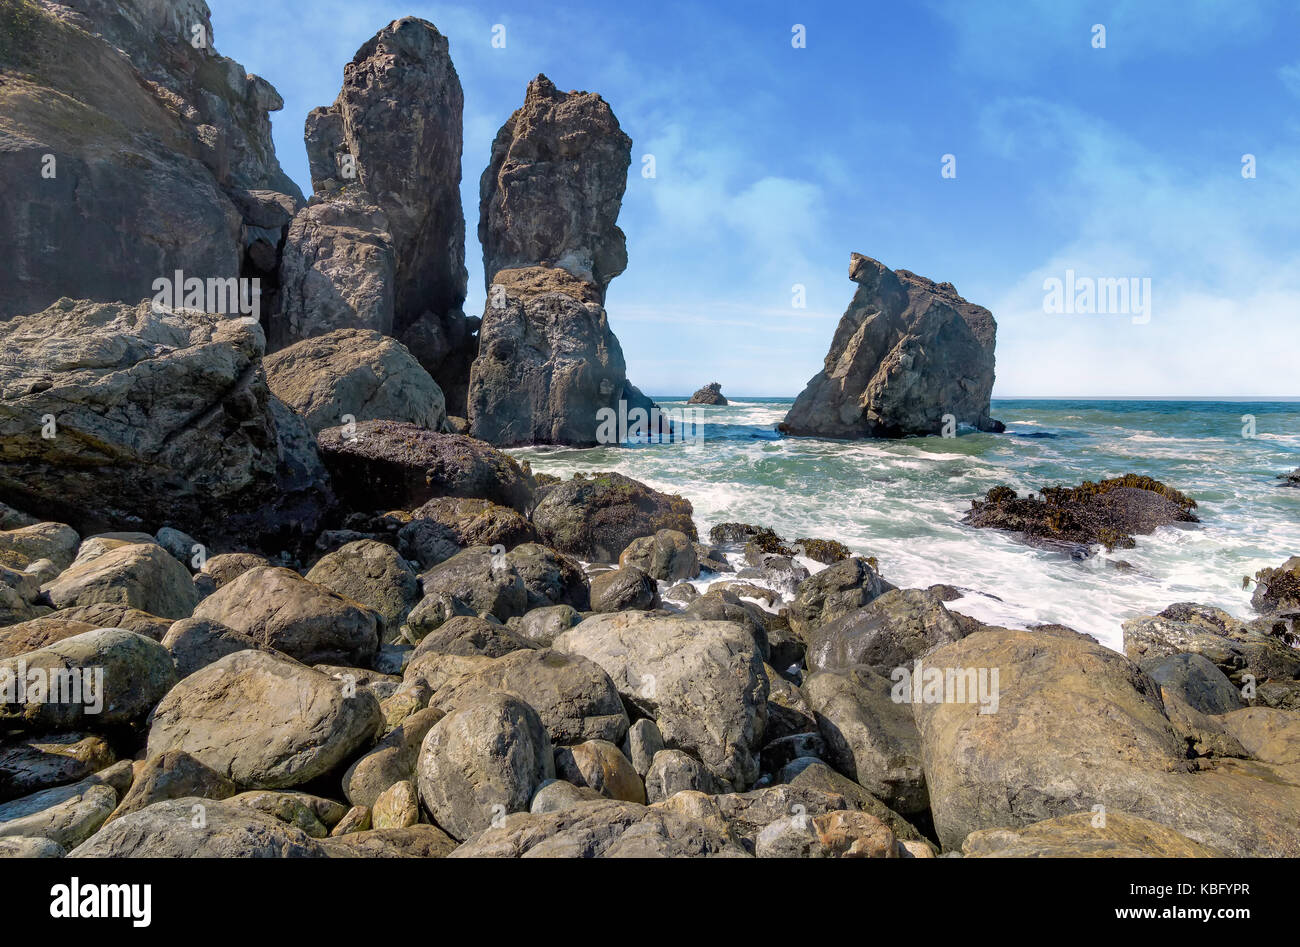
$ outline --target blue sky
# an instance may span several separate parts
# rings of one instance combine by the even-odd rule
[[[331,104],[355,49],[395,17],[421,15],[446,35],[466,94],[463,181],[471,314],[483,306],[481,250],[476,239],[478,184],[496,130],[521,103],[527,81],[543,71],[560,87],[602,93],[633,140],[633,161],[619,223],[628,235],[629,267],[610,287],[606,305],[634,381],[650,394],[681,394],[715,379],[734,395],[794,395],[819,368],[838,319],[853,294],[846,267],[852,250],[954,285],[968,299],[992,309],[999,323],[996,396],[1300,396],[1300,4],[1294,0],[951,0],[766,3],[423,2],[419,0],[315,0],[310,4],[210,0],[217,49],[274,83],[287,104],[273,119],[283,168],[309,192],[301,123],[312,106]],[[1044,313],[1044,279],[1078,276],[1152,280],[1150,321],[1124,315]],[[1242,155],[1255,155],[1256,178],[1242,177]],[[943,155],[956,156],[956,178],[941,176]],[[806,286],[806,309],[792,306],[794,284]],[[506,48],[491,46],[495,24],[506,26]],[[640,175],[645,154],[655,155],[656,178]],[[790,43],[795,23],[806,27],[806,48]],[[1093,48],[1094,24],[1106,26],[1105,49]]]

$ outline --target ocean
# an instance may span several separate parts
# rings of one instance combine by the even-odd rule
[[[704,437],[701,445],[655,444],[585,449],[532,448],[510,451],[538,471],[568,478],[574,472],[616,471],[691,500],[702,541],[716,522],[741,521],[771,527],[789,540],[804,536],[840,540],[857,554],[877,557],[884,577],[903,588],[948,583],[965,592],[949,608],[1007,628],[1057,622],[1092,635],[1111,648],[1122,649],[1122,621],[1184,600],[1214,605],[1242,618],[1254,616],[1242,578],[1300,553],[1300,489],[1284,487],[1276,476],[1300,467],[1300,402],[1224,402],[1022,399],[993,401],[992,415],[1006,423],[1007,433],[850,442],[783,437],[774,430],[792,403],[790,399],[738,398],[727,407],[703,407]],[[971,501],[1003,482],[1023,493],[1129,473],[1149,474],[1196,499],[1201,524],[1165,528],[1137,539],[1137,547],[1074,561],[1063,554],[1028,547],[997,531],[972,529],[959,523]],[[684,407],[684,399],[655,398],[664,409]]]

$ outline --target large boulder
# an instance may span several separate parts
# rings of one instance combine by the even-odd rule
[[[188,617],[200,600],[189,571],[160,546],[152,543],[134,543],[117,547],[97,556],[80,557],[54,581],[45,586],[44,590],[56,607],[63,608],[101,603],[121,604],[161,617],[179,619]]]
[[[333,770],[374,738],[381,724],[380,704],[368,687],[349,688],[326,675],[284,657],[257,651],[243,651],[230,655],[189,676],[170,691],[154,711],[148,741],[148,755],[155,756],[171,750],[182,750],[243,787],[277,789],[302,785]]]
[[[474,614],[491,615],[502,621],[524,614],[528,609],[528,592],[523,580],[505,554],[494,553],[490,547],[476,546],[465,550],[429,570],[420,577],[427,601],[433,595],[447,596],[453,603],[463,604]]]
[[[450,712],[488,690],[508,692],[527,702],[538,714],[553,744],[562,745],[598,740],[618,743],[626,734],[629,725],[628,716],[615,685],[599,665],[581,656],[548,649],[523,649],[514,651],[442,684],[429,705]]]
[[[615,800],[584,801],[555,812],[513,814],[465,841],[450,857],[558,858],[627,857],[744,857],[746,851],[722,828],[672,811]]]
[[[396,260],[386,215],[361,194],[333,199],[315,200],[296,214],[287,230],[279,271],[281,307],[269,330],[269,341],[273,349],[349,329],[387,334],[392,333]]]
[[[636,566],[627,566],[622,568],[604,571],[595,576],[591,583],[591,607],[594,612],[609,613],[630,610],[651,610],[659,608],[661,604],[657,582]]]
[[[471,369],[468,414],[472,435],[496,445],[555,444],[589,446],[621,442],[617,420],[621,409],[626,430],[640,423],[649,434],[652,417],[632,417],[632,409],[647,407],[627,394],[626,365],[622,349],[610,326],[597,289],[562,269],[538,266],[498,271],[484,310],[479,337],[479,351]]]
[[[856,665],[868,665],[885,676],[895,668],[906,665],[932,647],[957,641],[964,635],[963,628],[938,598],[928,590],[891,590],[874,599],[866,606],[820,626],[806,634],[808,667],[815,671],[843,669]]]
[[[666,746],[692,752],[716,776],[743,790],[758,777],[758,755],[767,718],[767,680],[761,657],[750,632],[732,622],[694,621],[660,618],[633,611],[590,617],[554,640],[554,649],[584,657],[603,667],[627,705],[656,720]]]
[[[127,790],[131,782],[132,772],[130,762],[121,762],[74,784],[44,790],[0,805],[0,838],[44,838],[70,850],[97,831],[104,823],[118,803],[119,795]]]
[[[69,853],[70,857],[95,858],[189,858],[202,857],[233,858],[266,857],[281,858],[326,857],[326,848],[304,831],[258,809],[229,800],[221,802],[196,796],[161,801],[116,820]]]
[[[325,587],[348,599],[366,606],[379,614],[390,637],[397,632],[411,610],[421,598],[421,586],[415,571],[392,546],[373,540],[360,540],[348,544],[320,559],[305,576],[306,580]]]
[[[692,538],[677,530],[658,530],[654,535],[636,539],[624,550],[619,559],[620,566],[633,565],[643,570],[654,579],[669,582],[698,577],[700,570],[698,556]]]
[[[859,286],[835,333],[822,371],[811,379],[778,428],[789,435],[841,438],[893,437],[942,434],[947,417],[954,423],[992,432],[1003,428],[988,416],[994,375],[995,320],[989,311],[960,297],[951,283],[938,283],[904,270],[892,271],[876,260],[853,253],[848,276]]]
[[[349,509],[367,511],[395,508],[414,509],[436,497],[462,497],[488,500],[526,514],[531,506],[535,487],[533,479],[514,459],[480,441],[463,435],[439,433],[408,423],[377,420],[324,430],[317,436],[323,458],[335,482],[341,500]]]
[[[721,392],[721,383],[713,382],[697,390],[686,403],[696,405],[726,406],[730,403]]]
[[[533,707],[511,694],[489,691],[460,706],[433,726],[424,739],[417,765],[419,796],[436,824],[459,841],[493,825],[510,813],[527,811],[532,795],[543,782],[555,776],[553,753],[546,729]]]
[[[825,671],[812,674],[803,685],[803,691],[814,714],[826,747],[827,759],[838,771],[863,787],[891,808],[905,816],[923,813],[929,805],[921,759],[920,741],[910,705],[892,700],[890,680],[859,664],[840,673]]]
[[[631,158],[631,139],[623,133],[609,105],[599,95],[582,92],[561,93],[543,74],[529,82],[524,103],[500,129],[493,144],[490,161],[481,178],[479,237],[484,249],[485,284],[490,288],[500,270],[543,264],[558,267],[595,286],[603,302],[605,286],[627,266],[626,238],[616,224]]]
[[[307,118],[305,132],[313,186],[319,198],[359,189],[386,217],[396,263],[392,330],[380,329],[406,342],[448,395],[455,414],[462,414],[469,359],[464,350],[473,340],[461,308],[466,295],[467,272],[464,265],[465,225],[460,196],[463,94],[446,39],[429,21],[407,16],[391,23],[363,45],[345,68],[342,88],[332,107],[315,109]]]
[[[1157,686],[1128,659],[1085,636],[1064,630],[1014,631],[990,627],[928,653],[922,661],[937,677],[928,693],[923,682],[911,691],[935,828],[945,848],[957,848],[970,833],[982,829],[1013,829],[1078,812],[1104,818],[1113,811],[1158,822],[1203,845],[1231,855],[1292,855],[1300,851],[1300,785],[1285,767],[1262,761],[1224,759],[1191,773],[1186,744],[1167,720]],[[987,673],[997,697],[996,709],[972,699],[971,677]],[[948,672],[967,681],[965,694],[948,682]]]
[[[406,556],[427,568],[445,560],[464,548],[479,545],[493,546],[501,545],[511,549],[523,543],[532,543],[537,537],[532,524],[517,510],[487,500],[458,497],[440,497],[430,500],[411,513],[411,519],[398,531],[398,545]]]
[[[176,677],[170,654],[158,641],[122,629],[98,629],[71,636],[42,648],[0,662],[0,724],[42,730],[98,729],[141,723],[174,684]],[[22,694],[17,689],[21,683],[26,689]]]
[[[789,618],[791,629],[806,640],[820,627],[858,610],[893,587],[879,576],[872,561],[855,557],[829,566],[802,582],[794,600],[789,607]]]
[[[1132,473],[1094,483],[1088,480],[1077,487],[1043,487],[1037,499],[1031,494],[1022,498],[1006,485],[991,489],[983,500],[975,500],[961,522],[979,528],[993,528],[1008,531],[1027,544],[1066,549],[1086,555],[1090,545],[1101,544],[1110,549],[1135,547],[1134,534],[1150,534],[1160,527],[1180,523],[1197,523],[1196,502],[1178,491],[1152,478]]]
[[[29,736],[5,740],[0,746],[0,803],[36,792],[84,779],[116,762],[117,756],[104,737],[93,734],[73,732],[57,734]]]
[[[547,486],[542,491],[531,518],[544,543],[562,552],[590,561],[616,562],[633,540],[666,529],[680,531],[693,541],[698,538],[690,502],[680,496],[662,493],[619,473],[597,473],[589,475],[577,474],[571,480]]]
[[[260,363],[266,342],[256,322],[193,311],[156,312],[148,302],[133,306],[63,300],[44,312],[0,323],[0,499],[66,522],[83,534],[115,529],[142,529],[150,534],[165,524],[186,531],[211,548],[224,542],[288,542],[312,533],[330,499],[325,475],[302,421],[270,395]]]
[[[215,621],[305,663],[367,665],[379,646],[379,617],[377,613],[286,568],[263,566],[249,570],[201,602],[193,617]]]

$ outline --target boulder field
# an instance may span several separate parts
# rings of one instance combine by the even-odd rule
[[[7,0],[0,10],[0,248],[0,784],[0,857],[928,857],[1300,855],[1300,558],[1258,572],[1251,618],[1188,602],[1125,622],[1121,654],[1065,627],[1008,630],[951,611],[945,587],[900,588],[844,544],[731,521],[702,534],[690,501],[611,471],[548,477],[500,449],[521,444],[594,445],[600,408],[653,408],[631,381],[605,305],[608,286],[629,264],[618,220],[633,145],[604,98],[534,78],[496,136],[480,185],[479,229],[488,297],[482,316],[467,316],[460,177],[464,95],[447,40],[430,22],[408,17],[385,26],[343,67],[340,94],[303,125],[313,187],[306,199],[278,167],[268,116],[284,104],[270,84],[217,53],[204,0]],[[951,287],[854,255],[849,276],[859,286],[825,363],[784,422],[789,435],[855,437],[937,433],[950,422],[989,431],[995,321]],[[1193,500],[1133,474],[1022,498],[1004,486],[976,501],[965,522],[1075,549],[1124,545],[1160,526],[1195,523]],[[213,288],[241,306],[208,311]],[[716,383],[692,400],[725,405]]]

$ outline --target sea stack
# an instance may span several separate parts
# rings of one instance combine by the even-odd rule
[[[958,424],[982,431],[1002,431],[1004,426],[989,417],[991,391],[993,386],[996,323],[990,311],[963,299],[950,282],[938,283],[905,270],[892,271],[874,259],[855,253],[851,255],[849,277],[859,286],[835,333],[822,371],[812,378],[777,429],[788,435],[837,438],[896,437],[940,434]]]
[[[627,382],[623,351],[609,327],[604,307],[606,287],[627,265],[626,239],[616,223],[630,163],[631,139],[623,132],[610,106],[598,94],[560,91],[543,74],[528,84],[524,105],[503,125],[493,144],[490,164],[482,175],[479,230],[488,292],[475,359],[469,381],[468,414],[472,436],[499,446],[538,444],[596,445],[600,409],[650,409],[653,403]]]
[[[687,404],[725,406],[729,404],[728,400],[721,394],[721,383],[713,382],[696,391],[689,400]]]
[[[343,87],[333,105],[311,111],[305,123],[305,138],[315,196],[290,229],[284,269],[286,318],[281,331],[271,332],[272,348],[343,328],[369,328],[400,339],[442,387],[450,414],[462,414],[476,326],[462,311],[468,277],[464,264],[465,225],[460,196],[463,92],[444,36],[431,23],[413,16],[394,21],[361,47],[344,69]],[[347,309],[356,309],[356,319],[348,319]]]

